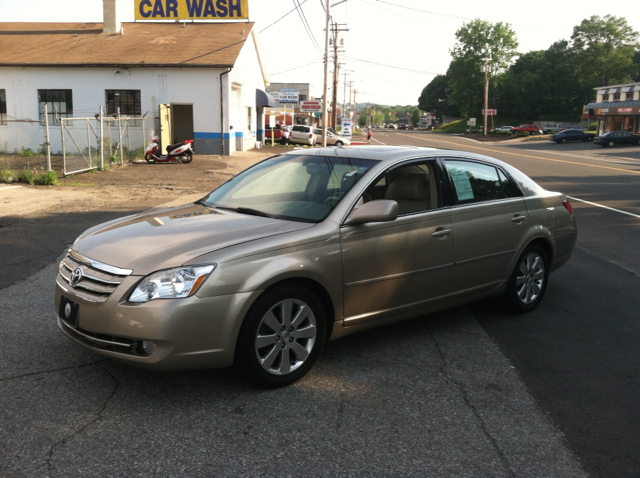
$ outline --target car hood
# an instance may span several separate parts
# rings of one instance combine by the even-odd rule
[[[191,262],[200,255],[242,243],[311,227],[316,224],[288,221],[213,209],[197,204],[190,204],[184,206],[154,211],[126,217],[96,226],[88,230],[77,240],[72,249],[84,257],[113,266],[126,269],[133,269],[135,275],[145,275],[157,270],[178,266]]]

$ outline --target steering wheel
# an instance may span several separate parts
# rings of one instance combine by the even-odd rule
[[[331,208],[336,204],[339,202],[343,195],[343,193],[332,193],[328,198],[324,200],[324,205],[330,208]]]

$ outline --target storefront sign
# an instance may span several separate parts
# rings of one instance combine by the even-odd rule
[[[622,108],[618,108],[617,111],[619,113],[633,113],[633,108],[631,107],[620,107]]]
[[[301,102],[300,108],[302,112],[320,112],[322,108],[321,103],[318,101],[305,101]]]
[[[279,101],[282,105],[282,103],[298,103],[298,99],[299,89],[279,89]]]
[[[609,108],[601,108],[597,110],[597,114],[600,115],[604,114],[609,113]]]
[[[489,116],[493,116],[497,115],[497,109],[487,109],[487,115]],[[484,109],[482,109],[482,114],[484,117]]]
[[[248,4],[248,0],[134,0],[135,20],[177,20],[181,19],[185,20],[192,19],[214,20],[249,19]]]

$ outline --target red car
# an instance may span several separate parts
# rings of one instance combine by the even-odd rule
[[[520,126],[512,128],[511,130],[513,133],[528,132],[532,135],[539,134],[543,134],[543,130],[539,125],[531,124],[524,124]]]

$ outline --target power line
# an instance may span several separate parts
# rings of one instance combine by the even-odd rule
[[[322,56],[323,52],[316,40],[307,21],[303,11],[300,3],[295,0],[292,0],[295,6],[298,14],[305,29],[309,37],[312,41],[312,44]]]
[[[297,66],[286,70],[280,71],[273,73],[270,74],[275,75],[291,71],[311,65],[316,63],[323,60],[321,59],[323,58],[319,58],[317,59],[304,65]]]
[[[398,66],[379,63],[367,60],[364,60],[357,58],[346,56],[344,58],[354,61],[376,65],[384,67],[402,70],[417,73],[437,75],[442,73],[427,71],[414,69],[403,67]]]
[[[297,7],[294,7],[294,8],[281,17],[277,20],[272,23],[263,29],[258,32],[261,33],[263,32],[283,19],[291,13],[297,9]],[[305,3],[306,3],[307,0],[303,0],[301,5]]]

